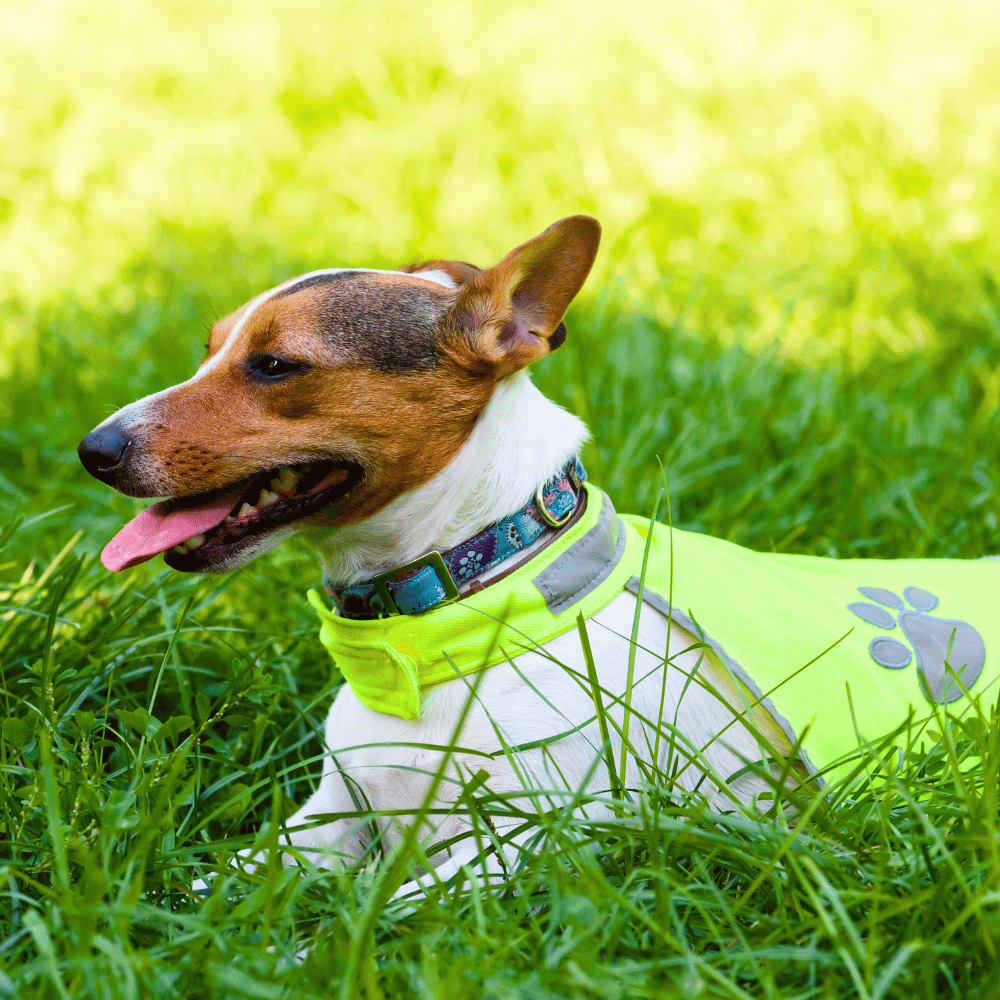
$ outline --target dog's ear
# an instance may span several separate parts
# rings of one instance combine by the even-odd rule
[[[574,216],[558,221],[538,236],[507,254],[498,264],[470,278],[457,290],[456,301],[443,322],[452,355],[465,367],[501,378],[522,368],[563,344],[567,333],[561,317],[582,286],[594,262],[600,239],[600,224],[589,216]]]
[[[425,272],[436,272],[435,278],[442,274],[456,286],[461,285],[476,275],[481,273],[482,269],[470,263],[459,261],[431,260],[420,263],[411,264],[398,268],[400,272],[422,277]]]

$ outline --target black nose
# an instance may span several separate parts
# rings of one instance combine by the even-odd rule
[[[112,424],[94,430],[83,439],[78,448],[78,456],[89,474],[113,486],[121,461],[131,442],[130,437],[118,427]]]

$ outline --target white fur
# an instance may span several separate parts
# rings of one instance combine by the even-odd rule
[[[457,284],[453,278],[444,271],[439,269],[433,269],[414,273],[410,276],[426,279],[450,289],[457,287]]]

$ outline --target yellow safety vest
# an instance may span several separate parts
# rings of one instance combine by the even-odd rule
[[[722,540],[653,523],[645,566],[644,600],[705,641],[745,687],[761,701],[794,744],[807,728],[802,757],[810,770],[824,767],[858,748],[858,738],[875,739],[899,726],[913,707],[919,718],[930,714],[929,702],[948,703],[964,697],[963,688],[996,700],[1000,675],[1000,561],[943,559],[851,560],[756,552]],[[307,596],[321,619],[321,639],[360,702],[375,710],[417,720],[422,690],[464,674],[473,673],[532,649],[575,627],[579,612],[589,619],[626,588],[638,593],[650,527],[648,519],[617,515],[603,491],[586,483],[587,507],[580,518],[539,554],[505,578],[477,593],[418,615],[401,615],[379,620],[348,620],[332,613],[315,590]]]

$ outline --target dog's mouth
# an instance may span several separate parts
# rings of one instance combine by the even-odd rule
[[[194,497],[164,500],[152,505],[123,527],[102,551],[101,560],[106,569],[119,572],[164,552],[167,564],[181,571],[202,572],[231,562],[236,555],[275,530],[314,513],[343,496],[361,480],[361,465],[347,461],[325,460],[267,470],[241,482]]]

